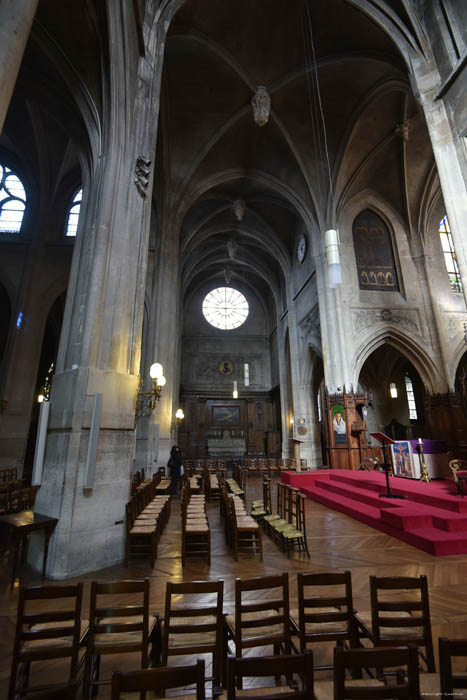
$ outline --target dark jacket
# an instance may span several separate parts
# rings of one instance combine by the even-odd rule
[[[182,463],[181,455],[179,450],[172,450],[168,463],[168,467],[170,471],[170,477],[180,477],[180,471]]]

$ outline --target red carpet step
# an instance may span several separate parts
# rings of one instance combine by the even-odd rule
[[[390,477],[391,494],[407,496],[403,499],[391,499],[378,496],[386,492],[386,478],[383,472],[335,470],[317,470],[310,472],[285,472],[282,476],[283,481],[297,487],[311,499],[336,510],[435,556],[442,556],[467,553],[467,499],[460,498],[453,482],[444,480],[427,483],[399,477]]]

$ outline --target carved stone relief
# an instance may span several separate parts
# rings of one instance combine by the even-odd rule
[[[314,334],[320,335],[320,326],[319,309],[318,305],[315,305],[304,318],[299,324],[301,333],[302,340],[306,340],[306,338]]]
[[[268,93],[266,87],[261,85],[257,87],[257,90],[251,101],[255,123],[259,126],[263,126],[268,123],[269,118],[271,101]]]
[[[352,319],[354,328],[357,332],[372,326],[376,323],[389,323],[403,327],[414,332],[420,333],[420,328],[418,312],[414,310],[368,309],[352,310]]]

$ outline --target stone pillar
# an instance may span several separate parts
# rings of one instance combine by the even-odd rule
[[[178,407],[180,366],[180,294],[179,271],[179,243],[178,232],[174,232],[166,222],[162,227],[158,260],[154,278],[148,327],[147,354],[147,372],[152,362],[158,362],[162,364],[167,382],[162,391],[160,402],[147,424],[147,465],[153,464],[156,470],[161,466],[166,466],[172,445],[177,442],[177,428],[174,414]],[[152,438],[157,435],[157,444]],[[154,424],[158,426],[157,430],[154,429]],[[157,455],[154,453],[157,446]]]
[[[17,78],[25,48],[36,12],[39,0],[0,0],[0,134],[2,130],[6,115]]]
[[[314,424],[316,420],[315,411],[313,407],[313,398],[309,382],[304,377],[304,368],[301,364],[302,351],[296,315],[295,303],[290,295],[288,302],[289,335],[290,345],[290,366],[294,424],[293,437],[302,441],[300,448],[301,458],[307,460],[308,466],[319,466],[322,461],[320,449],[313,431]],[[294,445],[291,445],[290,453],[294,454]]]
[[[50,546],[47,576],[62,579],[119,562],[123,558],[125,503],[129,499],[134,450],[135,399],[138,382],[152,187],[152,173],[156,142],[163,45],[153,55],[149,49],[144,60],[140,60],[136,40],[132,33],[131,6],[123,2],[108,2],[110,94],[111,101],[104,110],[104,152],[96,155],[97,170],[88,174],[84,186],[90,193],[86,215],[76,240],[56,372],[52,386],[50,418],[42,485],[38,494],[35,511],[60,518]],[[85,481],[91,420],[96,394],[102,394],[102,410],[98,424],[97,457],[91,464],[95,472],[87,487]],[[137,63],[139,76],[135,82],[126,79]],[[30,556],[35,564],[37,551],[33,546]]]
[[[420,99],[424,112],[436,163],[448,219],[456,253],[457,261],[463,285],[463,293],[467,305],[467,243],[465,233],[467,222],[467,190],[459,157],[465,157],[461,144],[457,147],[443,98],[438,99],[436,93],[439,87],[438,81],[432,86],[438,75],[431,73],[427,75],[416,75],[418,86],[420,90]]]

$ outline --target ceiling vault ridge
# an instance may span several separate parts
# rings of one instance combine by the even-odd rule
[[[376,23],[393,41],[403,55],[409,69],[411,68],[411,59],[418,55],[424,56],[417,37],[414,37],[409,29],[396,12],[394,12],[384,0],[346,0],[344,1],[360,10]]]
[[[230,168],[215,173],[207,177],[188,193],[183,199],[184,207],[180,206],[176,214],[175,225],[176,230],[180,230],[182,224],[186,214],[192,207],[208,191],[226,183],[231,183],[241,179],[248,179],[282,195],[284,199],[288,200],[301,219],[305,222],[307,229],[311,232],[316,221],[314,213],[296,190],[288,184],[271,174],[261,170],[240,168]]]

